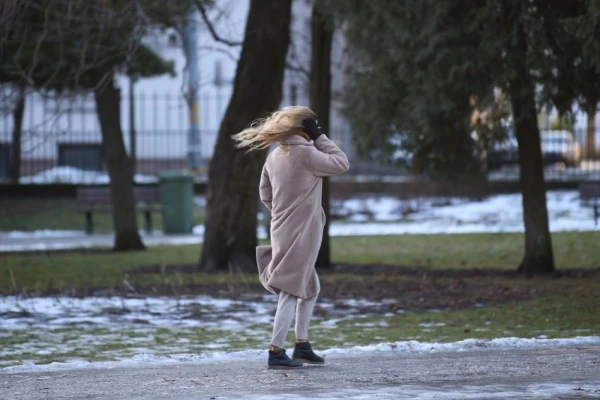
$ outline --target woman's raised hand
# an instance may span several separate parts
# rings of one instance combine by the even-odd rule
[[[318,137],[322,135],[323,133],[317,123],[314,119],[310,118],[311,119],[307,119],[303,120],[302,124],[304,128],[304,132],[314,141],[316,141]]]

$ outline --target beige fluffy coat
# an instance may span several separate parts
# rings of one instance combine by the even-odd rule
[[[315,268],[315,264],[322,238],[325,221],[325,214],[321,205],[322,187],[322,177],[342,174],[348,170],[349,164],[346,155],[329,139],[324,134],[315,141],[308,141],[302,137],[296,136],[282,143],[269,155],[263,168],[260,184],[260,199],[271,212],[271,246],[257,246],[257,261],[260,281],[266,289],[276,294],[283,291],[303,299],[317,295],[321,289]]]

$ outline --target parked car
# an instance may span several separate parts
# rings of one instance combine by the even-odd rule
[[[564,163],[567,166],[579,166],[581,161],[582,153],[580,144],[575,139],[572,133],[566,130],[544,130],[540,132],[543,158],[544,164],[552,164],[560,162]]]
[[[501,141],[493,143],[488,151],[487,159],[489,168],[493,170],[506,165],[515,165],[519,163],[518,148],[518,144],[516,139],[514,136],[510,136]]]
[[[580,163],[582,156],[581,146],[575,139],[572,133],[566,130],[544,130],[540,131],[543,162],[547,165],[561,162],[568,166],[578,167]],[[510,130],[508,137],[502,141],[494,143],[488,152],[488,164],[491,169],[496,169],[506,165],[518,164],[519,159],[518,154],[518,142]]]

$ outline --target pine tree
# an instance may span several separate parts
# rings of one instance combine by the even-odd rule
[[[589,2],[585,0],[562,1],[558,0],[490,0],[478,1],[456,0],[434,1],[388,0],[384,1],[350,0],[345,2],[327,1],[329,12],[334,13],[345,30],[350,55],[348,85],[345,98],[347,114],[350,118],[357,143],[367,150],[390,142],[389,137],[401,137],[403,146],[426,166],[442,176],[446,173],[456,176],[467,175],[477,167],[473,159],[474,149],[467,120],[469,98],[474,95],[482,97],[494,87],[499,88],[510,97],[515,130],[519,146],[520,172],[525,230],[525,254],[518,270],[526,274],[547,273],[555,270],[548,220],[542,158],[534,88],[550,76],[556,60],[566,61],[558,43],[569,32],[575,19],[587,18],[598,26],[596,19],[589,16]],[[587,49],[598,49],[598,37],[593,38],[579,34]]]

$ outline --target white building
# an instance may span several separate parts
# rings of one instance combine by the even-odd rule
[[[161,32],[147,38],[147,44],[166,59],[174,61],[176,76],[165,76],[140,80],[134,84],[134,91],[137,171],[143,173],[155,173],[165,169],[186,168],[188,148],[189,114],[185,96],[187,85],[186,61],[180,36],[171,32]],[[59,100],[43,99],[38,93],[27,94],[23,125],[22,152],[22,175],[28,175],[59,166],[72,166],[83,169],[102,170],[101,136],[92,93],[73,95]],[[231,47],[215,41],[201,21],[198,42],[200,85],[199,91],[201,152],[204,160],[208,160],[212,154],[218,129],[232,92],[232,84],[241,47]],[[310,46],[312,5],[310,0],[293,0],[291,40],[287,63],[297,68],[286,70],[284,84],[282,105],[309,105],[309,81],[306,73],[310,68]],[[220,0],[210,16],[219,35],[238,42],[242,41],[250,1],[232,0]],[[9,112],[0,115],[0,179],[7,176],[12,130],[12,116]],[[126,148],[130,151],[130,78],[120,75],[117,81],[122,93],[121,122],[125,137]],[[334,39],[332,62],[332,92],[334,100],[342,85],[343,43],[341,35],[337,34]],[[348,126],[337,110],[338,104],[334,101],[331,116],[331,137],[346,150],[350,150]]]

